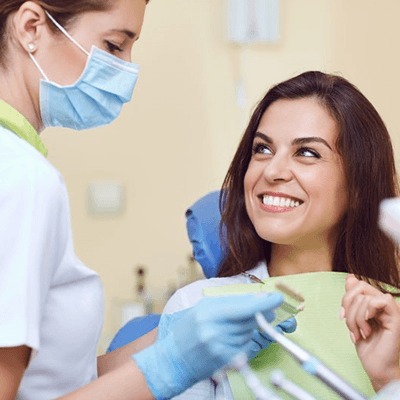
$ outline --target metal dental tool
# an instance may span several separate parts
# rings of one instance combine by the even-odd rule
[[[314,375],[334,391],[345,399],[348,400],[367,400],[367,398],[361,394],[351,386],[342,378],[332,371],[325,365],[311,354],[278,332],[269,324],[261,313],[256,313],[256,319],[260,327],[274,340],[289,352],[302,366],[305,371]]]
[[[275,387],[282,389],[293,397],[298,400],[316,400],[316,398],[312,396],[302,388],[290,381],[286,379],[284,375],[281,371],[278,370],[271,373],[271,381]]]
[[[231,362],[227,368],[218,371],[212,376],[213,380],[220,384],[228,380],[226,373],[227,370],[231,369],[235,369],[242,374],[248,386],[252,391],[258,400],[279,400],[280,398],[263,386],[252,370],[245,354],[240,354]],[[304,310],[304,306],[305,300],[303,296],[300,292],[284,282],[278,279],[275,284],[275,289],[283,295],[284,299],[283,303],[277,308],[275,310],[275,318],[272,324],[276,326],[290,318],[295,317],[298,312]],[[255,283],[259,283],[264,284],[264,282],[253,275],[252,275],[245,272],[241,274],[246,276]],[[224,400],[223,396],[217,395],[217,400]]]
[[[218,384],[222,384],[223,380],[228,380],[226,373],[227,370],[236,370],[242,374],[245,381],[247,385],[253,393],[257,400],[281,400],[281,398],[276,395],[271,391],[264,387],[249,365],[246,355],[243,353],[237,356],[232,360],[227,368],[219,371],[213,375],[213,380],[215,380]],[[224,395],[218,394],[218,390],[216,400],[225,400]]]
[[[235,357],[230,364],[231,368],[238,370],[243,376],[245,380],[247,385],[252,391],[255,396],[258,400],[282,400],[276,395],[270,391],[266,388],[262,384],[251,368],[248,362],[246,355],[242,353]]]
[[[282,322],[287,320],[287,319],[295,317],[297,313],[304,310],[305,304],[305,298],[300,292],[281,280],[277,280],[275,283],[275,289],[281,293],[284,297],[284,302],[275,311],[275,318],[271,325],[276,326]],[[240,273],[249,278],[252,282],[262,284],[266,284],[261,280],[255,276],[246,272]]]

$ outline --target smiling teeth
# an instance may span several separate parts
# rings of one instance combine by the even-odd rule
[[[271,205],[281,207],[290,207],[294,208],[299,206],[301,202],[288,199],[290,198],[271,196],[263,196],[262,202],[266,205]]]

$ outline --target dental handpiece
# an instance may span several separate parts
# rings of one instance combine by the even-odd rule
[[[316,398],[311,395],[303,389],[292,382],[286,379],[284,375],[281,371],[277,370],[278,371],[273,371],[270,377],[271,381],[274,386],[283,390],[288,393],[294,398],[298,400],[316,400]]]
[[[339,395],[347,400],[366,400],[368,399],[357,391],[339,376],[311,354],[283,335],[278,332],[269,324],[261,313],[256,313],[256,319],[258,324],[269,336],[284,348],[300,363],[305,371],[315,376],[319,379]]]
[[[243,352],[235,357],[230,363],[230,367],[240,372],[243,376],[248,386],[251,390],[255,396],[257,400],[281,400],[281,398],[266,388],[262,384],[251,368],[248,362],[247,356]]]

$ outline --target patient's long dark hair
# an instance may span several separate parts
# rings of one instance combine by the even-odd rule
[[[264,112],[274,102],[280,99],[316,98],[328,111],[338,124],[339,132],[336,147],[342,158],[347,183],[348,209],[342,219],[333,257],[333,270],[352,273],[381,288],[378,282],[383,282],[399,288],[400,284],[398,265],[398,249],[394,244],[378,227],[379,204],[383,199],[398,196],[399,191],[392,146],[389,134],[381,118],[373,106],[357,88],[342,77],[315,71],[310,71],[283,82],[271,88],[255,109],[225,178],[220,200],[222,218],[221,223],[226,226],[227,243],[226,255],[217,276],[222,277],[235,275],[255,267],[259,262],[264,260],[268,263],[271,257],[271,243],[262,239],[256,232],[246,212],[244,194],[244,178],[251,158],[254,135]]]

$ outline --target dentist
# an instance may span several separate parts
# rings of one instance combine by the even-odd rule
[[[244,351],[250,357],[270,343],[256,331],[254,314],[261,310],[271,322],[274,317],[272,310],[282,302],[282,296],[275,294],[262,298],[251,295],[204,299],[192,308],[162,319],[160,327],[175,325],[173,333],[157,339],[157,331],[106,355],[96,358],[96,349],[103,322],[103,292],[99,276],[81,263],[74,253],[67,193],[62,176],[46,159],[47,151],[38,134],[46,127],[59,126],[78,130],[92,128],[110,123],[118,116],[124,103],[130,101],[138,73],[138,66],[131,63],[131,48],[140,35],[147,0],[1,0],[0,8],[0,399],[41,400],[55,399],[72,400],[88,399],[107,400],[170,398],[185,390],[196,382],[210,376],[237,354]]]

